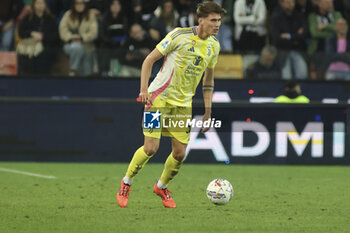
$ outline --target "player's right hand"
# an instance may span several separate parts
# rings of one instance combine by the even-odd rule
[[[152,105],[152,99],[148,92],[140,92],[139,97],[139,102],[140,102],[146,105]]]

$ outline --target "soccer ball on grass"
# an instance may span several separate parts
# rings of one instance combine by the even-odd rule
[[[220,178],[219,178],[212,180],[207,187],[206,192],[208,199],[213,203],[217,205],[224,205],[228,203],[232,198],[234,191],[232,186],[228,180]]]

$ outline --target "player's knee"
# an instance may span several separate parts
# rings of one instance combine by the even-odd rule
[[[184,159],[185,155],[185,151],[173,151],[172,154],[173,152],[172,156],[173,154],[174,159],[180,162],[182,162]]]
[[[151,144],[153,145],[144,145],[144,152],[149,156],[151,156],[155,154],[156,153],[158,149],[158,145],[157,145]]]

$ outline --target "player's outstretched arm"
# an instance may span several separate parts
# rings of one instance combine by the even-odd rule
[[[212,68],[207,68],[204,75],[203,79],[203,83],[202,87],[204,103],[205,108],[205,112],[203,118],[203,122],[211,118],[212,106],[212,99],[214,87],[214,69]],[[202,129],[202,133],[204,133],[208,131],[209,130],[209,126],[208,128],[204,128]]]
[[[139,101],[143,103],[144,104],[151,105],[152,101],[151,97],[148,92],[148,88],[149,80],[151,73],[153,65],[153,64],[163,56],[159,51],[159,50],[155,48],[145,59],[142,65],[141,74],[141,83],[139,97]]]

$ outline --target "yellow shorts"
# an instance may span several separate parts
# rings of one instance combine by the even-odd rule
[[[187,121],[192,119],[192,107],[187,107],[177,106],[170,104],[163,100],[162,101],[158,95],[153,101],[153,105],[149,108],[145,107],[145,112],[157,112],[157,109],[161,114],[160,119],[161,125],[160,123],[160,128],[154,129],[150,129],[143,127],[143,134],[146,136],[160,139],[162,135],[168,137],[172,137],[184,144],[188,144],[189,143],[191,127],[186,126]]]

